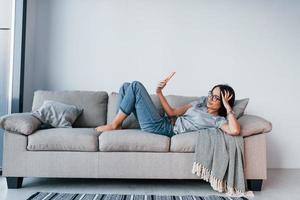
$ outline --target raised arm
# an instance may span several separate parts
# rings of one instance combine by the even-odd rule
[[[227,111],[227,117],[228,123],[225,123],[221,128],[223,131],[231,135],[239,135],[240,133],[240,125],[238,121],[235,116],[231,107],[228,103],[228,100],[233,96],[229,96],[229,93],[225,92],[225,94],[222,93],[222,90],[221,92],[223,103]]]
[[[167,101],[162,92],[162,90],[165,86],[167,82],[166,80],[161,80],[163,81],[160,81],[156,89],[156,93],[159,98],[163,108],[167,115],[170,117],[183,115],[186,111],[188,109],[193,106],[190,104],[186,104],[182,106],[176,108],[172,108]]]

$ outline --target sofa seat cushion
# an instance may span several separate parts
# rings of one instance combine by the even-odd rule
[[[166,136],[145,132],[138,129],[124,129],[120,130],[117,130],[104,132],[103,131],[99,137],[99,151],[111,152],[115,151],[118,152],[124,152],[122,151],[131,152],[169,152],[170,138]]]
[[[170,150],[172,152],[186,152],[186,153],[190,152],[194,152],[198,134],[202,134],[197,131],[192,131],[194,132],[188,132],[180,134],[177,134],[171,137],[171,141]]]
[[[96,132],[93,128],[52,128],[48,129],[38,130],[33,134],[29,135],[28,138],[27,150],[34,151],[98,151],[98,137],[100,133]]]
[[[186,153],[195,152],[195,148],[198,134],[201,134],[201,131],[195,131],[191,132],[188,132],[180,134],[177,134],[171,137],[170,146],[170,152],[177,152]],[[251,132],[254,133],[246,136],[244,136],[242,130],[240,134],[240,135],[244,137],[244,140],[248,139],[253,136],[259,134],[259,135],[264,133],[266,133],[262,131],[260,132]]]

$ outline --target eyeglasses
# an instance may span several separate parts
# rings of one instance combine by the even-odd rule
[[[208,98],[212,98],[212,99],[214,102],[219,101],[221,100],[219,96],[215,95],[212,94],[212,91],[209,91],[208,94]]]

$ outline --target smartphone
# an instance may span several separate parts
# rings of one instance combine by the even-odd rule
[[[165,79],[167,82],[173,77],[176,72],[175,71],[173,72]]]

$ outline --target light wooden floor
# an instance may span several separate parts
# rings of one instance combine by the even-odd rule
[[[0,200],[22,200],[27,198],[32,194],[38,191],[47,192],[91,193],[107,193],[130,194],[149,194],[172,195],[202,195],[219,194],[211,189],[208,183],[203,181],[189,180],[149,180],[101,179],[83,179],[49,178],[24,178],[23,183],[23,187],[20,189],[7,189],[6,179],[4,177],[0,177]],[[255,192],[255,200],[296,200],[300,199],[300,169],[268,169],[268,179],[264,182],[262,192]]]

